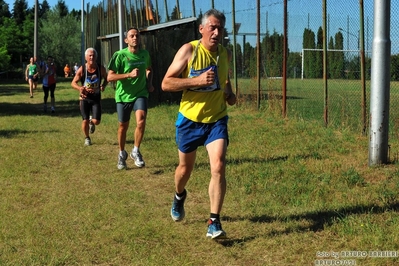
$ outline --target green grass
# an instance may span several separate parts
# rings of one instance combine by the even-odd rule
[[[173,177],[178,158],[174,137],[174,123],[178,105],[150,106],[145,138],[141,148],[147,166],[142,169],[135,168],[132,160],[128,161],[128,171],[117,171],[117,119],[112,89],[108,87],[103,96],[103,118],[92,137],[93,145],[85,148],[78,105],[77,92],[70,87],[68,81],[56,85],[56,114],[42,114],[42,90],[40,88],[30,100],[27,84],[0,84],[0,229],[0,265],[313,265],[316,259],[332,259],[317,256],[329,252],[390,250],[399,251],[398,211],[399,175],[396,157],[398,146],[396,138],[391,140],[391,164],[375,167],[368,167],[368,138],[347,127],[326,127],[318,120],[295,117],[281,118],[273,99],[262,101],[262,107],[259,111],[243,103],[229,108],[230,117],[229,122],[230,144],[227,157],[227,169],[228,189],[222,213],[222,221],[229,238],[222,241],[213,241],[205,238],[209,206],[207,191],[210,173],[205,148],[199,148],[195,170],[187,187],[186,218],[181,224],[173,222],[169,214],[173,192]],[[398,265],[399,258],[351,258],[359,265]],[[133,147],[133,123],[128,133],[127,150]]]

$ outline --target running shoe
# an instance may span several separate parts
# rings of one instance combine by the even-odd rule
[[[93,134],[95,131],[95,126],[92,122],[92,118],[90,115],[89,126],[89,130],[90,134]]]
[[[185,216],[184,203],[187,195],[186,195],[180,200],[178,200],[175,195],[174,198],[172,205],[171,211],[171,215],[172,219],[176,222],[178,222],[184,219]]]
[[[212,221],[213,220],[209,219],[208,224],[208,228],[207,232],[206,237],[213,239],[219,239],[226,238],[226,233],[222,228],[220,221],[216,220]]]
[[[130,155],[131,158],[135,161],[135,165],[140,168],[145,166],[145,162],[144,162],[141,154],[140,151],[134,152],[132,151]]]
[[[88,136],[87,138],[86,136],[84,144],[86,146],[90,146],[91,144],[91,140]]]
[[[122,170],[127,168],[126,160],[128,156],[127,152],[124,150],[122,153],[122,155],[119,154],[118,157],[118,162],[117,166],[119,170]]]

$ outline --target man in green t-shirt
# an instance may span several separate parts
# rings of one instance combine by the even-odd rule
[[[140,48],[140,31],[136,28],[131,28],[126,32],[125,41],[128,47],[115,52],[111,60],[108,65],[108,82],[116,82],[115,98],[119,124],[118,134],[119,151],[117,169],[127,169],[126,160],[128,155],[125,150],[126,136],[132,111],[135,111],[136,125],[134,136],[134,147],[129,156],[134,160],[137,167],[144,167],[145,164],[139,149],[144,135],[148,105],[148,100],[149,92],[153,92],[151,59],[148,51]]]

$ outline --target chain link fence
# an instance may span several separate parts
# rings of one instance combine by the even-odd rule
[[[297,117],[307,120],[317,120],[328,125],[352,130],[364,133],[369,122],[370,82],[373,33],[373,1],[360,1],[326,0],[326,16],[323,16],[323,0],[288,0],[287,5],[287,29],[288,51],[286,66],[287,79],[286,102],[286,116]],[[250,2],[217,0],[211,1],[148,0],[140,1],[124,0],[123,25],[125,29],[134,26],[144,30],[145,46],[150,50],[157,72],[156,84],[158,88],[157,101],[173,100],[170,95],[163,95],[160,86],[161,80],[177,49],[185,42],[197,37],[198,23],[161,27],[171,22],[192,17],[199,17],[210,8],[215,8],[224,12],[226,16],[226,33],[223,39],[226,46],[235,50],[235,68],[231,77],[233,85],[239,96],[239,103],[278,113],[284,111],[282,87],[283,80],[284,0],[260,0],[258,7],[255,0]],[[102,3],[89,9],[86,22],[88,30],[86,45],[100,48],[105,66],[110,54],[119,49],[114,40],[103,37],[117,33],[118,17],[117,0]],[[399,2],[391,1],[391,65],[390,138],[397,138],[399,125],[398,102],[399,57],[398,52],[399,33],[396,27],[398,18]],[[327,79],[328,89],[326,94],[323,77],[323,25],[325,17],[327,40]],[[361,71],[361,46],[364,51],[364,80]],[[154,26],[155,30],[145,31]],[[235,6],[233,13],[233,2]]]

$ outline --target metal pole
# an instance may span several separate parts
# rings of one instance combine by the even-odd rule
[[[123,19],[122,0],[118,0],[118,18],[119,36],[119,48],[122,49],[123,49],[124,41],[124,36],[123,25],[122,23]]]
[[[242,48],[243,49],[242,54],[242,78],[246,77],[245,76],[245,54],[246,50],[245,47],[246,39],[246,35],[243,35],[243,39]]]
[[[327,5],[326,1],[328,0],[323,0],[323,74],[324,94],[324,118],[325,126],[329,125],[328,124],[328,94],[327,69],[327,34],[326,36],[327,28],[326,21],[327,15],[326,17],[327,11]]]
[[[260,105],[260,0],[257,0],[257,38],[256,36],[257,42],[257,65],[257,108],[259,111]]]
[[[284,0],[284,26],[283,55],[283,68],[282,79],[283,77],[282,84],[282,112],[283,118],[285,118],[287,114],[286,113],[286,100],[287,80],[287,33],[287,29],[288,25],[287,20],[287,0]]]
[[[365,66],[365,61],[364,40],[364,7],[363,0],[359,0],[360,10],[360,29],[359,33],[360,37],[358,41],[360,42],[360,64],[362,92],[361,107],[362,105],[362,134],[365,135],[366,133],[367,122],[366,103],[366,87]]]
[[[236,39],[236,35],[235,16],[235,0],[232,0],[232,19],[233,37],[233,70],[234,78],[235,90],[235,94],[238,95],[238,84],[237,71],[236,58],[237,46]]]
[[[83,66],[85,63],[85,43],[84,20],[84,0],[82,0],[81,3],[81,65]]]
[[[374,0],[374,27],[373,36],[372,59],[371,71],[370,120],[369,165],[383,164],[388,162],[388,136],[389,124],[390,82],[390,55],[391,51],[390,28],[390,1],[382,0]]]
[[[164,3],[166,16],[165,20],[166,22],[169,21],[169,17],[167,4],[167,0],[164,0]]]
[[[34,48],[33,55],[37,60],[38,44],[38,0],[35,0],[35,8],[34,13],[35,11],[34,20]]]

